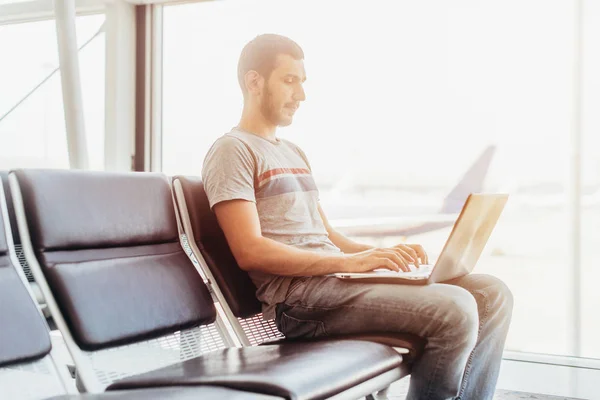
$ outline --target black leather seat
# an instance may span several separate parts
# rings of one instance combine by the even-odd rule
[[[0,178],[2,182],[4,194],[8,212],[10,229],[12,234],[14,244],[20,244],[20,241],[13,204],[8,181],[8,171],[0,171]]]
[[[56,317],[73,338],[76,345],[75,351],[109,349],[212,323],[216,317],[215,307],[207,288],[180,245],[169,183],[164,175],[147,173],[108,173],[73,171],[20,170],[13,172],[18,180],[32,246],[44,278],[58,306]],[[325,343],[300,343],[216,351],[148,373],[136,375],[114,382],[107,390],[142,388],[153,386],[215,385],[294,399],[321,399],[360,387],[365,393],[357,393],[357,397],[379,390],[400,378],[402,358],[391,347],[375,343],[340,341]],[[90,382],[93,378],[77,365],[83,379]]]
[[[154,371],[121,380],[110,386],[109,389],[126,389],[157,386],[206,384],[211,384],[252,391],[261,392],[290,399],[324,399],[364,382],[365,377],[376,377],[398,368],[400,359],[392,356],[393,350],[387,346],[361,341],[326,341],[307,343],[292,343],[276,346],[257,346],[240,348],[230,348],[210,353],[205,356]]]
[[[0,213],[0,375],[3,368],[30,363],[48,356],[52,346],[47,326],[39,313],[33,300],[30,296],[11,259],[5,233],[5,225],[2,213]],[[122,391],[92,395],[62,395],[51,398],[55,400],[78,400],[82,399],[93,400],[135,400],[139,399],[170,400],[190,400],[194,399],[213,400],[229,399],[276,400],[281,398],[211,386],[188,388],[168,388]],[[58,374],[56,380],[56,387],[61,387]],[[8,388],[2,387],[0,393],[6,394]],[[39,384],[39,382],[28,381],[22,384]],[[26,388],[17,387],[15,391],[25,391]]]
[[[265,395],[234,390],[227,388],[212,386],[201,386],[197,387],[170,387],[109,392],[98,394],[87,394],[65,395],[54,397],[47,400],[281,400],[281,398]]]
[[[47,355],[51,348],[51,344],[46,325],[37,311],[33,302],[21,280],[12,262],[5,234],[4,220],[0,214],[0,367],[13,364],[32,361],[40,359]]]
[[[261,303],[256,299],[255,292],[256,288],[247,273],[240,268],[230,250],[225,237],[219,225],[215,215],[210,209],[208,199],[201,179],[196,177],[175,176],[173,180],[179,180],[182,187],[195,243],[207,264],[233,313],[238,318],[248,318],[261,313]],[[412,362],[419,357],[423,350],[425,343],[424,339],[414,335],[400,333],[391,335],[372,332],[361,335],[336,336],[331,339],[353,339],[366,340],[385,344],[390,346],[404,348],[409,350],[409,354],[403,355],[404,361],[403,365],[404,373],[408,374]],[[290,342],[289,338],[267,343],[268,344]]]
[[[8,182],[8,171],[0,171],[0,178],[2,181],[9,219],[13,242],[16,251],[21,251],[21,244],[12,199]],[[19,260],[28,280],[30,287],[36,298],[36,300],[41,308],[46,318],[49,325],[53,326],[53,322],[47,309],[45,302],[38,285],[34,280],[30,271],[29,267],[22,257],[20,260]]]

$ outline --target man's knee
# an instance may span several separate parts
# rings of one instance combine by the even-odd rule
[[[474,297],[467,291],[458,287],[454,287],[452,291],[444,300],[440,307],[440,312],[442,313],[443,323],[442,329],[444,335],[451,336],[463,340],[465,344],[474,346],[476,341],[479,328],[479,317],[477,304]]]
[[[489,302],[489,307],[498,312],[506,315],[510,317],[512,313],[514,301],[513,294],[507,285],[497,277],[489,275],[482,276],[485,279],[486,285],[480,290],[484,292]]]

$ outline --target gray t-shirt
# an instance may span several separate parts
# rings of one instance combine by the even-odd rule
[[[205,158],[202,173],[202,177],[211,208],[219,202],[236,199],[242,199],[256,203],[262,233],[264,237],[305,250],[328,252],[341,252],[331,241],[318,211],[318,190],[312,176],[309,164],[303,151],[297,146],[287,140],[279,139],[272,141],[235,128],[216,140]],[[256,296],[263,304],[263,313],[265,320],[274,318],[274,306],[284,300],[292,278],[251,271],[250,276],[257,288]]]

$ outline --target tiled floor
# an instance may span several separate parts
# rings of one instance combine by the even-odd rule
[[[519,392],[501,390],[497,390],[494,400],[513,400],[520,399],[551,400],[575,400],[575,399],[563,397],[552,396],[536,394]]]
[[[493,400],[578,400],[572,398],[560,397],[537,394],[518,392],[498,389]],[[408,389],[409,382],[409,378],[405,378],[391,386],[391,390],[388,396],[390,400],[405,400]]]

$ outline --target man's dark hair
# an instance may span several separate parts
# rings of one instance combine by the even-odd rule
[[[258,36],[245,45],[241,53],[238,65],[238,80],[245,97],[247,91],[245,85],[245,76],[248,71],[252,70],[256,71],[267,80],[274,69],[277,55],[282,54],[288,55],[297,60],[304,59],[304,54],[300,46],[295,42],[287,37],[275,34],[263,34]]]

